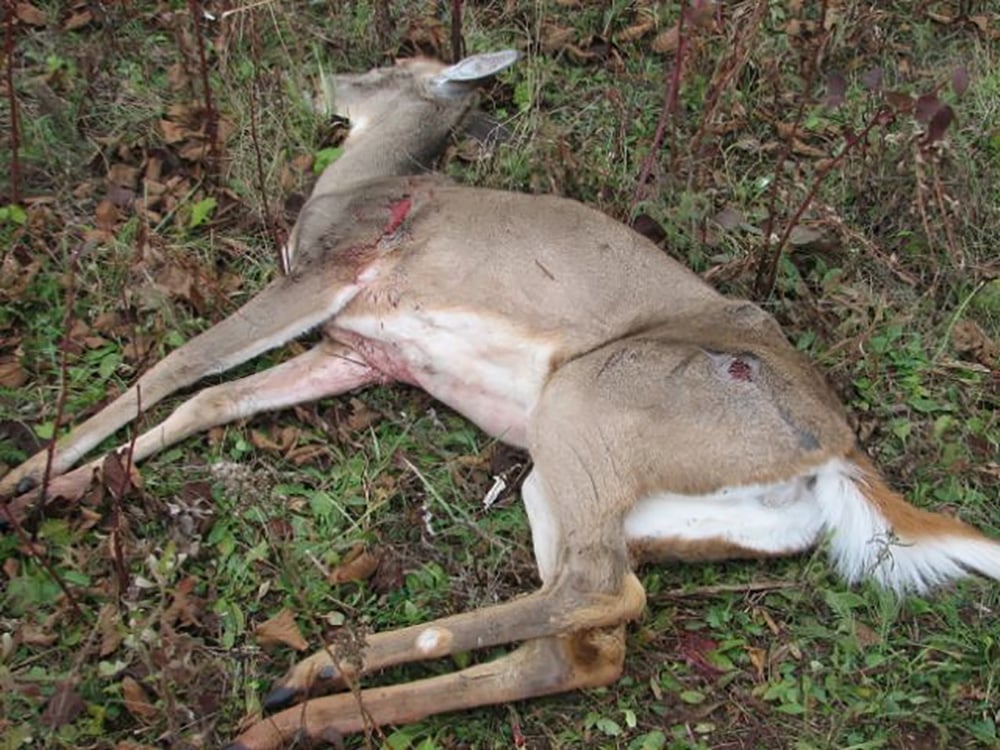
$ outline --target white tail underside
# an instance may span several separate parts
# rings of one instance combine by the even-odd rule
[[[829,555],[839,574],[852,584],[868,577],[897,592],[920,592],[967,576],[971,570],[1000,581],[1000,542],[955,534],[901,538],[864,493],[860,470],[851,463],[840,459],[831,461],[811,473],[783,483],[726,488],[706,496],[662,494],[641,500],[625,518],[625,533],[630,542],[699,542],[720,541],[768,555],[795,553],[815,545],[825,533],[829,538]]]

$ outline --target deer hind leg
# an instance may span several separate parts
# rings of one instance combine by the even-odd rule
[[[255,724],[230,745],[227,750],[275,750],[286,747],[290,741],[305,738],[338,742],[342,735],[362,731],[376,725],[409,723],[434,714],[508,702],[573,690],[606,685],[616,681],[621,674],[625,653],[624,625],[531,640],[506,656],[453,673],[400,685],[363,690],[358,694],[346,693],[310,700],[303,705],[287,709]]]
[[[366,639],[362,659],[341,658],[337,646],[329,646],[295,665],[265,699],[267,709],[275,709],[319,690],[344,689],[363,676],[389,667],[448,656],[457,653],[534,639],[618,625],[635,618],[641,613],[645,600],[644,592],[636,577],[629,572],[623,580],[619,590],[613,593],[582,593],[570,584],[543,587],[540,591],[505,603],[432,621],[425,624],[369,635]]]
[[[162,423],[142,434],[133,445],[126,444],[118,449],[119,455],[131,451],[131,461],[138,462],[196,433],[265,411],[280,409],[325,397],[337,395],[380,380],[382,375],[368,365],[349,347],[326,340],[308,351],[272,368],[243,378],[204,389],[183,403]],[[79,498],[84,492],[103,463],[102,457],[73,471],[53,479],[46,489],[47,497]],[[35,493],[28,493],[17,498],[8,505],[8,510],[20,519],[26,507],[36,500]]]
[[[259,722],[238,739],[233,747],[258,749],[274,747],[303,729],[312,736],[344,734],[364,729],[367,714],[375,724],[410,721],[427,715],[608,683],[619,677],[624,655],[623,623],[638,617],[646,603],[643,588],[629,568],[620,522],[606,527],[599,523],[579,525],[568,534],[566,523],[574,521],[567,509],[577,505],[578,498],[563,492],[580,482],[546,482],[537,465],[534,478],[529,484],[530,520],[543,583],[540,591],[505,603],[411,627],[367,636],[361,657],[341,657],[336,646],[320,651],[295,666],[264,702],[268,708],[277,708],[317,690],[351,687],[359,677],[390,666],[441,657],[460,652],[525,641],[522,648],[494,662],[446,676],[387,688],[376,688],[330,698],[315,699]],[[541,469],[564,480],[574,472]]]

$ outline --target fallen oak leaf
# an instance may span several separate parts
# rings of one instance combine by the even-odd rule
[[[23,23],[34,26],[45,26],[47,22],[44,12],[28,2],[19,2],[15,8],[15,16]]]
[[[362,546],[358,545],[349,552],[341,563],[327,575],[327,581],[334,584],[345,583],[366,580],[372,576],[378,568],[380,561],[380,555],[371,553]]]
[[[199,625],[198,616],[199,603],[191,596],[197,580],[189,576],[178,583],[173,592],[174,596],[173,600],[161,618],[162,623],[172,626],[179,622],[182,626]]]
[[[106,657],[116,651],[124,638],[122,631],[119,627],[120,617],[116,608],[110,604],[105,604],[100,611],[97,626],[101,636],[101,642],[98,653],[101,658]]]
[[[74,11],[70,17],[63,23],[63,30],[70,31],[86,26],[94,20],[93,13],[88,9],[84,8]]]
[[[18,630],[18,634],[21,642],[26,645],[33,646],[49,646],[56,642],[58,635],[51,632],[47,632],[36,624],[30,623],[24,623]]]
[[[266,648],[281,644],[287,645],[298,651],[304,651],[308,645],[301,633],[292,612],[286,608],[277,615],[262,623],[255,628],[255,636],[261,647]]]
[[[669,54],[675,52],[679,45],[680,39],[679,26],[675,25],[657,35],[651,43],[651,48],[653,52],[660,54]]]
[[[133,717],[147,724],[159,714],[154,705],[150,703],[148,694],[145,689],[137,680],[130,676],[125,676],[122,682],[122,688],[123,700],[125,707]]]
[[[0,386],[10,388],[18,388],[24,385],[28,380],[28,374],[21,366],[19,359],[9,356],[2,356],[0,359]]]

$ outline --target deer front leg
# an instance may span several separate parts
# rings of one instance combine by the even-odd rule
[[[51,464],[51,478],[63,474],[105,439],[167,396],[211,374],[225,371],[282,344],[328,320],[356,295],[361,286],[353,280],[354,269],[332,267],[301,277],[286,276],[275,281],[227,318],[174,351],[141,376],[137,383],[110,404],[58,441]],[[41,451],[0,479],[0,498],[23,494],[37,487],[42,481],[48,459],[48,451]]]
[[[180,405],[164,422],[142,434],[133,445],[126,444],[117,449],[120,455],[131,450],[131,461],[138,462],[196,433],[265,411],[279,409],[343,393],[379,380],[381,374],[369,366],[349,347],[325,339],[314,348],[288,361],[260,373],[204,389]],[[53,479],[46,489],[47,498],[79,498],[85,491],[105,459],[100,458],[78,469]],[[7,510],[20,520],[25,512],[38,498],[38,492],[21,495],[9,504]]]
[[[294,740],[307,738],[337,743],[344,734],[360,732],[375,726],[412,722],[435,714],[509,702],[574,690],[607,685],[617,680],[621,674],[625,653],[624,625],[531,640],[504,657],[453,673],[400,685],[376,688],[314,699],[259,721],[242,734],[226,750],[278,750]]]

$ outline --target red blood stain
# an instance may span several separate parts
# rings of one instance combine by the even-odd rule
[[[735,380],[749,382],[752,380],[752,367],[745,360],[738,358],[734,358],[728,368],[729,375]]]
[[[401,225],[412,208],[412,201],[408,198],[404,198],[389,205],[390,211],[389,221],[383,231],[386,235],[394,233]]]

